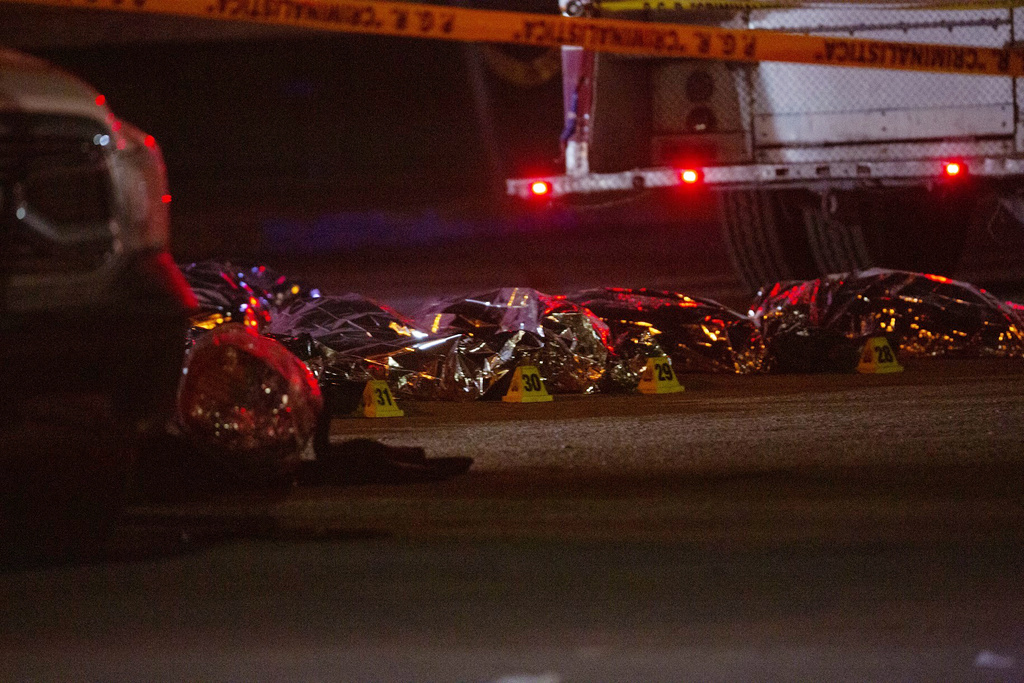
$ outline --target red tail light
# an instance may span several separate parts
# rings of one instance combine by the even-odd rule
[[[679,171],[679,178],[683,185],[694,185],[700,183],[703,179],[703,175],[699,169],[683,169]]]
[[[961,162],[952,161],[946,163],[944,166],[944,172],[947,177],[953,178],[966,175],[967,171],[966,165]]]
[[[546,181],[536,181],[530,184],[530,189],[532,194],[538,197],[547,195],[551,193],[552,187],[550,183]]]

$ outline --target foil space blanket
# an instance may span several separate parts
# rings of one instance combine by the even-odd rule
[[[828,276],[814,280],[776,283],[758,292],[745,315],[709,299],[674,292],[610,287],[551,295],[527,287],[512,287],[426,302],[409,316],[357,294],[328,294],[261,266],[202,261],[180,266],[202,306],[188,339],[190,346],[229,322],[280,344],[304,364],[321,387],[383,379],[397,397],[428,400],[471,400],[492,398],[502,393],[518,365],[535,365],[551,393],[634,392],[649,358],[667,356],[678,374],[697,373],[852,372],[864,343],[872,337],[884,336],[901,357],[1024,357],[1024,316],[1020,307],[1000,300],[970,284],[932,275],[880,269]]]

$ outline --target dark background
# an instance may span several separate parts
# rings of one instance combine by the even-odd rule
[[[267,221],[305,220],[386,210],[417,218],[425,209],[449,217],[494,218],[504,214],[504,178],[516,174],[558,172],[562,118],[561,80],[558,75],[540,86],[521,87],[490,71],[476,46],[446,42],[289,30],[244,24],[100,12],[60,11],[7,4],[0,8],[0,45],[18,48],[55,62],[96,87],[117,115],[155,136],[165,155],[172,195],[173,247],[178,257],[202,257],[228,251],[259,252],[276,249],[265,238]],[[525,61],[540,55],[538,50],[499,47]],[[511,9],[558,11],[552,2]]]
[[[504,196],[504,179],[562,172],[559,139],[563,121],[561,76],[534,87],[517,86],[489,69],[478,45],[309,31],[242,23],[162,16],[46,8],[0,2],[0,43],[52,60],[104,92],[115,113],[155,136],[165,154],[172,196],[172,251],[179,261],[207,258],[253,259],[290,272],[310,272],[317,280],[335,275],[338,285],[366,292],[379,278],[366,276],[387,264],[406,284],[409,260],[421,261],[434,291],[461,283],[509,282],[543,288],[572,279],[600,284],[668,287],[726,301],[734,292],[707,282],[733,282],[733,269],[722,238],[714,196],[667,193],[608,201],[571,198],[559,206],[525,205]],[[968,235],[963,259],[948,275],[1017,296],[1024,236],[1011,221],[979,223]],[[479,254],[494,256],[507,271],[506,253],[530,245],[530,272],[517,278],[480,265]],[[508,10],[557,12],[555,0],[518,0],[499,5]],[[538,49],[495,47],[526,62],[542,54]],[[458,276],[435,282],[457,253]]]

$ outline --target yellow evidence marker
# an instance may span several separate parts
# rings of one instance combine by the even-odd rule
[[[512,381],[507,392],[501,399],[505,402],[521,403],[532,402],[541,402],[552,401],[553,397],[547,392],[537,367],[533,366],[520,366],[515,369]]]
[[[894,373],[904,371],[904,367],[897,362],[896,355],[885,336],[879,336],[868,339],[862,350],[860,362],[857,368],[858,373]]]
[[[662,356],[648,359],[647,364],[641,375],[638,388],[641,393],[648,394],[655,394],[676,393],[684,391],[684,387],[679,382],[668,357]]]
[[[382,380],[370,380],[365,384],[362,400],[362,405],[360,411],[364,417],[399,417],[404,416],[404,412],[398,406],[390,391],[387,381]]]

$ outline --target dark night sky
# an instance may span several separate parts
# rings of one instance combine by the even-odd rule
[[[318,32],[173,17],[0,4],[0,43],[47,58],[83,78],[104,94],[116,114],[155,136],[163,149],[170,179],[173,245],[197,256],[257,243],[268,220],[291,219],[310,222],[345,213],[396,211],[412,216],[433,213],[486,218],[503,212],[504,177],[557,171],[563,110],[560,76],[538,87],[525,88],[504,81],[480,62],[477,48],[460,43]],[[557,13],[555,0],[472,0],[467,6]],[[538,50],[505,46],[497,48],[526,60],[539,56]],[[479,86],[483,84],[483,119]]]
[[[304,207],[311,210],[407,203],[447,203],[480,196],[501,187],[484,145],[468,69],[466,47],[459,43],[344,35],[312,34],[306,37],[267,40],[184,43],[155,43],[33,50],[73,71],[105,93],[114,112],[156,136],[164,149],[176,202],[191,207],[215,202]],[[554,167],[561,124],[561,85],[558,77],[544,85],[527,89],[504,81],[488,71],[484,79],[490,102],[489,111],[500,156],[497,175]]]

